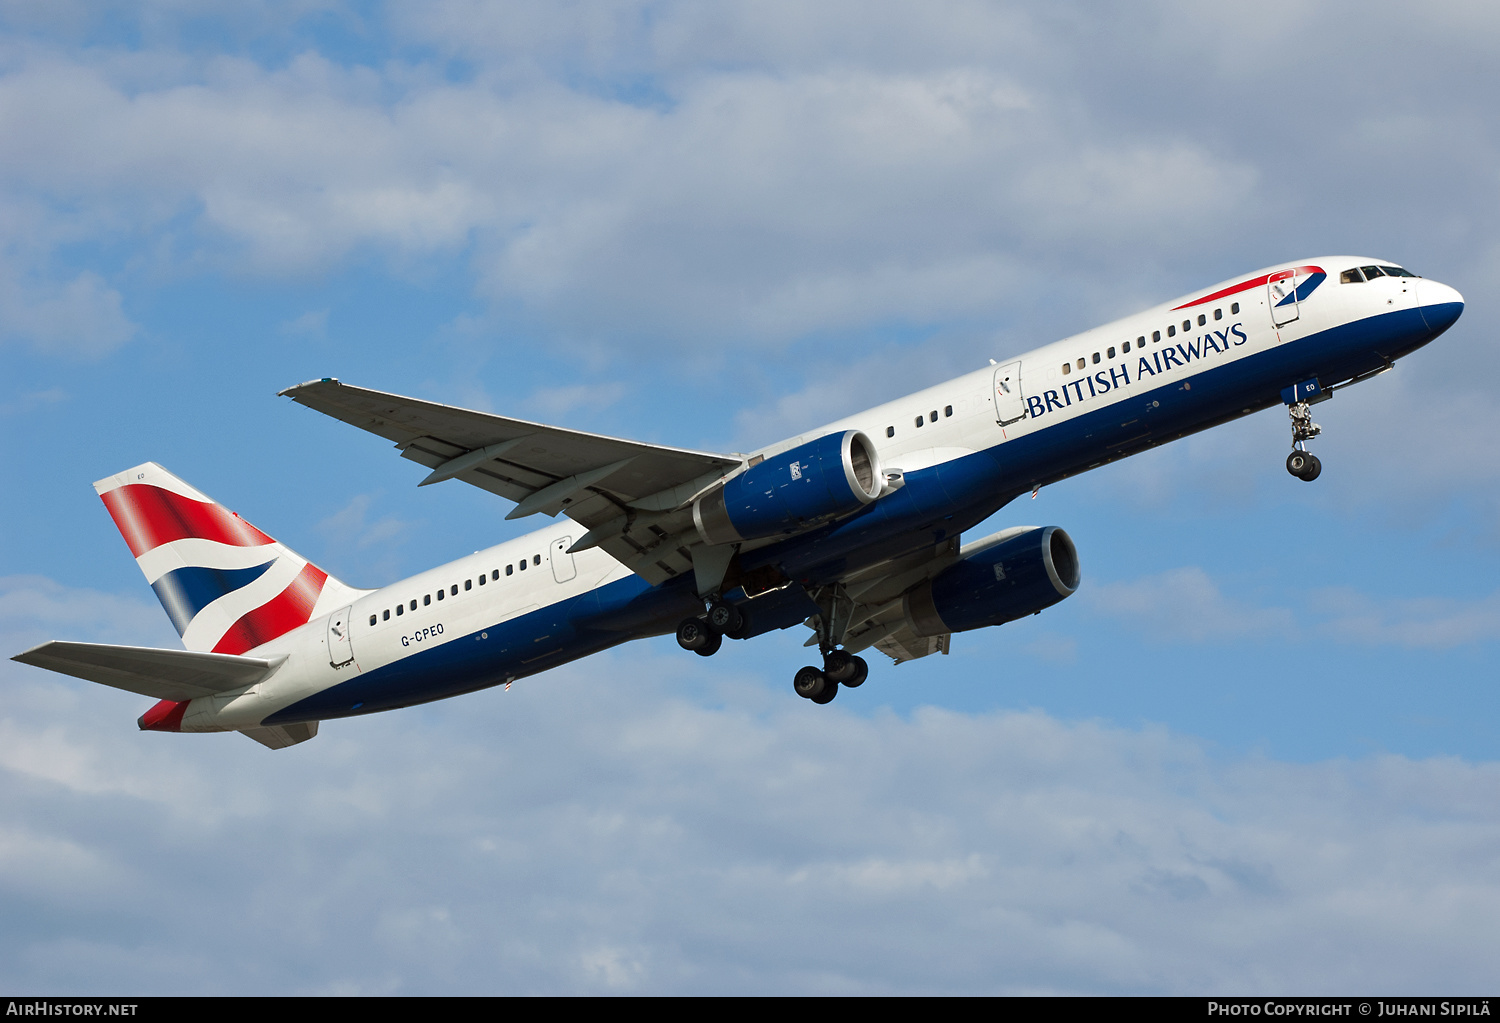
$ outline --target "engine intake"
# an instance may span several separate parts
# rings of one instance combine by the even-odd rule
[[[831,434],[763,460],[693,503],[693,516],[696,529],[707,544],[724,544],[802,531],[859,510],[878,498],[885,483],[874,445],[863,432],[852,430]]]
[[[1076,548],[1068,535],[1059,527],[1022,527],[997,533],[962,550],[962,560],[905,594],[903,607],[908,623],[918,635],[933,636],[1002,624],[1041,611],[1075,593],[1081,579]]]

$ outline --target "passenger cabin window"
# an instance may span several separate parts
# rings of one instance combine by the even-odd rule
[[[513,565],[508,564],[505,570],[505,574],[510,577],[513,573]]]
[[[1161,340],[1161,331],[1153,331],[1152,338],[1153,343]]]
[[[445,593],[443,589],[439,589],[436,595],[438,600],[441,601],[445,598]]]
[[[539,565],[541,560],[539,553],[533,556],[532,561],[534,565]]]
[[[1238,302],[1231,304],[1231,314],[1234,315],[1238,314],[1240,311],[1240,304]]]
[[[951,417],[953,414],[953,407],[950,405],[944,407],[944,413],[945,417]]]
[[[1116,357],[1116,351],[1114,347],[1109,347],[1107,350],[1107,358],[1112,359]]]
[[[456,596],[458,592],[458,588],[457,584],[453,584],[450,589],[450,595],[454,595]]]
[[[369,621],[370,626],[376,625],[377,621],[377,614],[371,614]]]
[[[1092,354],[1092,364],[1099,364],[1101,361],[1101,355],[1098,351]]]
[[[473,586],[473,581],[469,579],[465,579],[464,588],[467,591],[471,590]],[[482,584],[483,577],[480,577]]]
[[[410,610],[415,611],[417,610],[418,604],[417,599],[412,599],[410,602]]]
[[[482,574],[477,578],[480,586],[486,585],[487,581],[487,575]]]
[[[1184,333],[1190,333],[1192,325],[1190,320],[1184,320],[1182,323],[1182,328]]]
[[[925,425],[925,420],[923,416],[918,415],[915,419],[915,426],[919,428]]]
[[[1077,368],[1081,370],[1085,369],[1086,363],[1086,359],[1081,357],[1077,361]]]
[[[934,423],[937,421],[938,415],[937,410],[932,410],[929,414],[929,421]]]
[[[391,610],[387,609],[383,611],[383,620],[388,621],[391,616]]]
[[[404,612],[404,605],[397,605],[395,610],[397,616],[401,616]]]
[[[494,581],[498,581],[499,575],[499,569],[492,570],[491,579]]]
[[[1131,342],[1127,341],[1122,344],[1122,354],[1127,353],[1131,350]]]
[[[1167,329],[1167,334],[1169,338],[1176,335],[1176,329],[1175,325],[1170,325]]]
[[[423,597],[423,606],[428,606],[432,603],[432,598],[430,594],[428,594]]]
[[[1071,363],[1064,363],[1062,366],[1062,372],[1065,376],[1071,373]]]
[[[1222,309],[1217,307],[1214,311],[1214,319],[1217,321],[1222,319]]]
[[[1206,315],[1200,313],[1197,317],[1197,323],[1200,327],[1206,325]]]
[[[895,430],[894,426],[888,426],[887,428],[886,435],[889,439],[895,436]]]
[[[523,559],[519,564],[519,569],[523,571],[527,568],[527,562]]]

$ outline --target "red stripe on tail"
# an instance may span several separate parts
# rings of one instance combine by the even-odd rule
[[[240,654],[286,633],[308,621],[328,575],[311,563],[307,563],[299,575],[286,589],[266,603],[244,615],[229,628],[213,649],[217,653]]]
[[[192,500],[167,490],[146,484],[131,484],[103,493],[101,497],[134,556],[138,556],[163,544],[186,538],[202,538],[233,546],[252,547],[275,543],[273,539],[219,505]]]

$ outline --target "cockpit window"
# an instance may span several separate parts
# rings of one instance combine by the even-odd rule
[[[1410,277],[1414,278],[1418,276],[1403,268],[1388,266],[1384,266],[1380,268],[1385,275],[1393,277]]]
[[[1361,268],[1367,280],[1372,280],[1384,275],[1381,268],[1377,266],[1366,266]]]
[[[1352,269],[1342,272],[1340,279],[1342,283],[1363,283],[1364,279],[1358,269]]]

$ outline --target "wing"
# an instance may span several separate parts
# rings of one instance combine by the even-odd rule
[[[588,530],[571,548],[575,551],[598,545],[654,585],[693,569],[692,547],[699,542],[692,523],[690,501],[743,464],[742,457],[678,449],[569,430],[350,386],[331,378],[304,383],[280,392],[301,404],[394,442],[403,456],[433,470],[419,486],[456,478],[517,503],[507,518],[562,512]]]
[[[52,641],[13,656],[13,660],[158,699],[184,701],[250,685],[270,675],[284,661],[206,652],[74,642]]]

